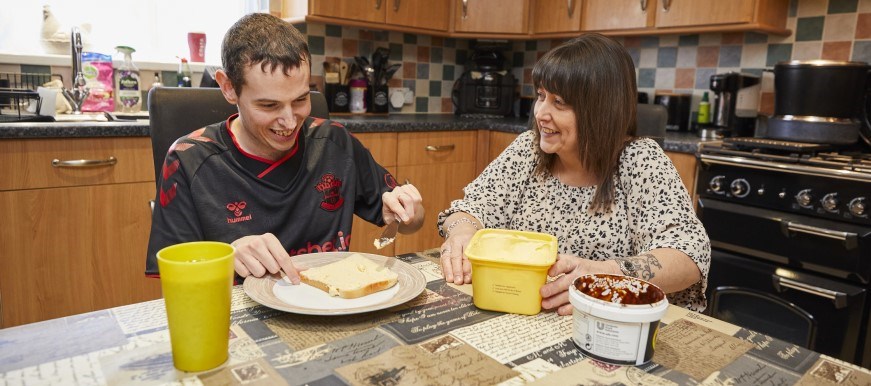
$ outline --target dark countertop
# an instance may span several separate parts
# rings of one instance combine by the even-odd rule
[[[501,118],[487,119],[459,117],[451,114],[395,114],[388,116],[362,116],[344,115],[332,117],[334,121],[341,123],[350,131],[356,133],[385,132],[405,132],[467,130],[476,130],[480,129],[511,133],[521,133],[527,129],[527,118]],[[4,123],[0,123],[0,139],[65,138],[149,136],[150,130],[147,121],[132,121],[128,122],[117,121],[109,122]],[[694,153],[698,147],[700,140],[693,132],[667,132],[664,147],[666,151]]]

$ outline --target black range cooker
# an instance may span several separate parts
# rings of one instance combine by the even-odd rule
[[[871,218],[868,213],[871,202],[871,155],[864,149],[835,148],[831,146],[764,139],[739,137],[703,144],[698,154],[700,163],[698,174],[699,215],[712,241],[712,260],[708,288],[708,313],[718,318],[866,367],[871,367],[871,340],[869,314],[871,310]]]

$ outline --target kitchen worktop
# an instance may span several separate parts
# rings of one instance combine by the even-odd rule
[[[527,130],[527,118],[470,118],[447,114],[393,114],[395,115],[373,116],[338,115],[331,118],[335,121],[341,123],[350,131],[354,133],[385,132],[399,132],[485,130],[513,133],[520,133]],[[150,136],[149,123],[144,120],[134,121],[92,122],[66,122],[0,123],[0,139],[65,138],[109,137],[125,137]],[[697,150],[700,139],[693,132],[667,132],[663,148],[667,151],[689,153],[693,153]]]

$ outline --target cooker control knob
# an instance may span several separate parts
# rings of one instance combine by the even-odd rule
[[[732,194],[736,197],[742,198],[747,196],[750,191],[750,186],[748,182],[744,179],[737,179],[731,182],[730,189]]]
[[[709,186],[711,190],[715,193],[720,193],[720,194],[724,192],[725,184],[725,176],[719,175],[720,176],[716,176],[709,182]]]
[[[796,202],[803,207],[809,207],[813,199],[812,195],[812,191],[810,189],[806,189],[799,192],[795,197]]]
[[[867,214],[866,209],[865,197],[857,197],[850,201],[848,205],[848,208],[851,214],[855,216],[863,216]]]
[[[821,201],[821,204],[824,209],[829,212],[835,212],[839,203],[838,197],[837,193],[830,193],[825,195]]]

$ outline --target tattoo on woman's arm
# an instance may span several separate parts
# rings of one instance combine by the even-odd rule
[[[654,267],[662,270],[662,265],[652,253],[647,253],[637,256],[618,258],[615,259],[618,263],[622,272],[626,275],[640,278],[644,280],[650,280],[655,276]]]

